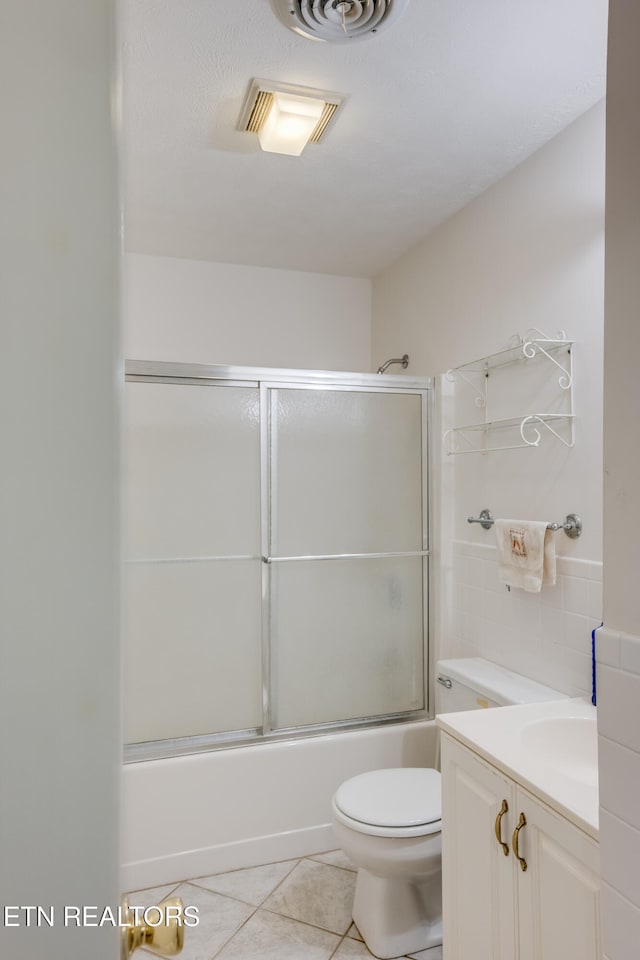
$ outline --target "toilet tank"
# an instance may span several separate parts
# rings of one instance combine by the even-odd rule
[[[463,658],[459,659],[440,660],[436,663],[435,684],[436,714],[508,705],[566,699],[567,695],[481,658]]]

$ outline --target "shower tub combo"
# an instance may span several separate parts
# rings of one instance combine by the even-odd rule
[[[128,361],[126,366],[124,727],[126,741],[123,780],[123,888],[130,889],[318,852],[333,846],[330,797],[343,779],[380,766],[420,766],[433,762],[436,732],[429,718],[429,431],[431,380],[402,377]]]

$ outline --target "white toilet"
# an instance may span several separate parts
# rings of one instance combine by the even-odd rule
[[[419,952],[442,943],[441,890],[441,808],[440,772],[429,768],[393,768],[367,772],[349,779],[338,788],[332,800],[334,830],[338,843],[358,868],[353,914],[353,918],[370,952],[383,960]],[[436,712],[440,713],[529,702],[563,699],[563,694],[479,658],[440,661],[436,666]]]

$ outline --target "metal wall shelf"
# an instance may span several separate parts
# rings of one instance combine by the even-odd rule
[[[443,445],[447,454],[484,453],[495,451],[539,446],[545,433],[550,434],[568,448],[574,445],[573,377],[572,340],[567,339],[563,331],[559,331],[556,337],[550,338],[536,328],[530,328],[524,337],[516,336],[512,345],[500,351],[463,364],[448,371],[446,375],[449,380],[471,390],[475,407],[482,412],[482,418],[476,422],[455,425],[443,435]],[[505,366],[526,364],[543,357],[543,362],[550,364],[549,371],[556,376],[559,397],[565,397],[563,412],[523,412],[519,415],[503,418],[489,417],[489,385],[491,371]]]

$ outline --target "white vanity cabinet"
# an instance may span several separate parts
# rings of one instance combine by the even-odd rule
[[[546,805],[512,779],[452,737],[442,733],[443,848],[443,939],[445,960],[600,960],[602,954],[599,912],[599,857],[598,842]]]

